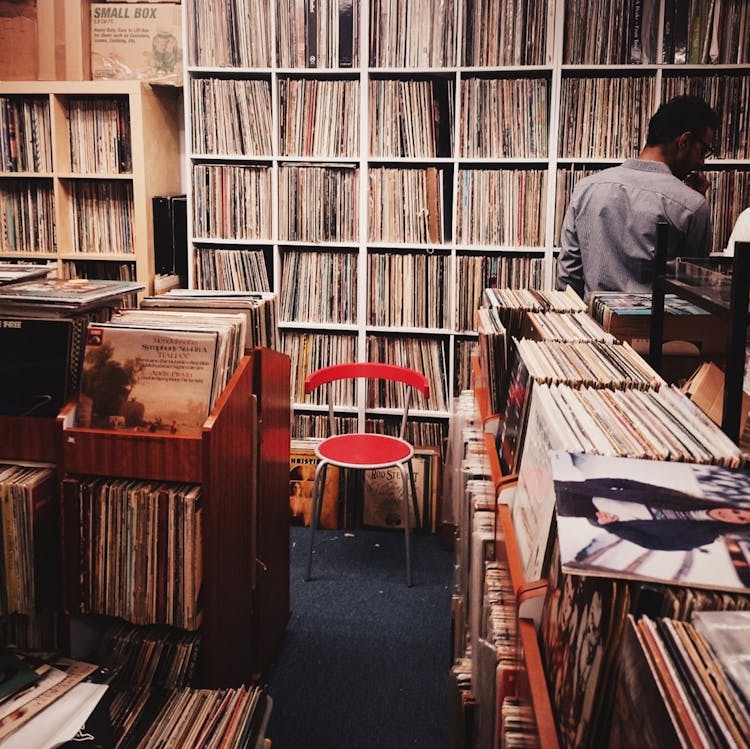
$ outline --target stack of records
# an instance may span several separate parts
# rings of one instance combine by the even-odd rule
[[[4,362],[0,369],[0,414],[21,416],[55,417],[65,402],[79,387],[87,325],[91,322],[104,322],[111,317],[113,309],[119,306],[124,298],[143,288],[143,284],[121,281],[97,281],[82,279],[41,278],[0,286],[0,343]]]
[[[125,310],[112,317],[109,323],[92,324],[88,326],[77,418],[77,426],[154,432],[161,431],[197,435],[243,355],[247,336],[245,315],[239,314],[212,314],[163,310]]]
[[[34,279],[45,277],[53,269],[46,265],[42,265],[30,263],[20,263],[0,262],[0,285],[12,284]]]
[[[489,288],[484,290],[482,297],[482,306],[496,310],[500,316],[501,321],[509,331],[512,336],[517,336],[522,334],[527,312],[587,312],[587,307],[583,300],[569,287],[564,291],[544,291],[532,289]]]
[[[247,335],[245,349],[264,347],[279,350],[277,295],[271,292],[262,292],[171,289],[168,293],[144,298],[140,305],[142,309],[151,308],[200,311],[207,313],[241,313],[247,317]]]

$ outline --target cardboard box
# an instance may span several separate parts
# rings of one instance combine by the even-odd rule
[[[181,4],[177,3],[120,3],[93,3],[91,7],[91,66],[93,79],[138,79],[146,82],[182,86]]]
[[[32,0],[27,0],[20,2],[10,2],[6,0],[0,0],[0,80],[35,80],[38,75],[38,51],[36,3]]]
[[[724,372],[715,364],[711,362],[704,362],[684,386],[683,390],[691,399],[698,406],[717,424],[721,426],[723,408],[724,386]],[[744,430],[750,410],[750,396],[747,392],[743,392],[742,407],[740,421],[740,434]]]
[[[89,29],[90,15],[90,0],[37,0],[37,17],[39,52],[39,80],[89,80],[91,76],[90,65],[90,33]]]

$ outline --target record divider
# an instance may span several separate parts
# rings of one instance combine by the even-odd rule
[[[495,536],[496,558],[504,560],[508,566],[517,603],[519,648],[523,667],[519,669],[516,681],[518,695],[531,705],[534,714],[540,745],[544,749],[558,749],[559,742],[537,634],[539,615],[548,587],[547,580],[529,581],[525,580],[509,506],[501,503],[495,503]],[[495,435],[485,431],[484,436],[496,498],[501,490],[515,484],[518,475],[502,475]],[[474,352],[471,357],[473,386],[483,424],[498,416],[490,413],[486,378],[479,364],[479,356]]]

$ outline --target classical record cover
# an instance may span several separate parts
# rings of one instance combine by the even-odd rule
[[[122,310],[114,315],[109,324],[127,327],[140,327],[166,330],[207,331],[216,331],[219,337],[215,361],[215,373],[214,384],[210,404],[214,404],[238,365],[244,350],[245,318],[241,315],[229,315],[207,314],[201,312],[135,309],[137,310]]]
[[[551,458],[561,559],[564,570],[585,574],[737,592],[750,590],[750,475],[744,472],[711,465],[553,452]]]
[[[312,495],[314,476],[319,460],[314,451],[314,442],[309,440],[293,440],[291,447],[290,458],[289,491],[292,524],[309,526],[312,512]],[[329,465],[327,472],[320,518],[318,527],[326,529],[335,529],[339,527],[339,479],[340,475],[338,467]]]
[[[210,408],[218,346],[218,333],[205,331],[163,330],[118,326],[90,325],[88,329],[78,410],[78,426],[146,432],[176,433],[199,435]]]
[[[55,417],[62,407],[70,392],[71,349],[73,338],[73,321],[69,319],[17,318],[1,318],[0,323],[0,349],[3,353],[0,365],[0,414],[22,416]]]

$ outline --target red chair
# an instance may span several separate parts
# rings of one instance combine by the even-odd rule
[[[316,446],[315,451],[319,460],[314,478],[307,567],[305,579],[310,581],[315,530],[319,521],[327,469],[329,465],[350,469],[367,470],[397,467],[402,477],[404,504],[404,519],[407,586],[412,585],[410,539],[411,531],[411,521],[407,498],[410,493],[417,526],[420,522],[412,462],[414,447],[404,439],[413,389],[421,393],[425,398],[429,397],[429,381],[423,374],[411,369],[394,365],[378,363],[346,363],[326,367],[311,373],[305,380],[305,394],[321,386],[326,385],[326,400],[329,408],[330,436]],[[334,414],[333,383],[345,379],[383,380],[403,383],[405,392],[399,437],[360,432],[336,435]]]

